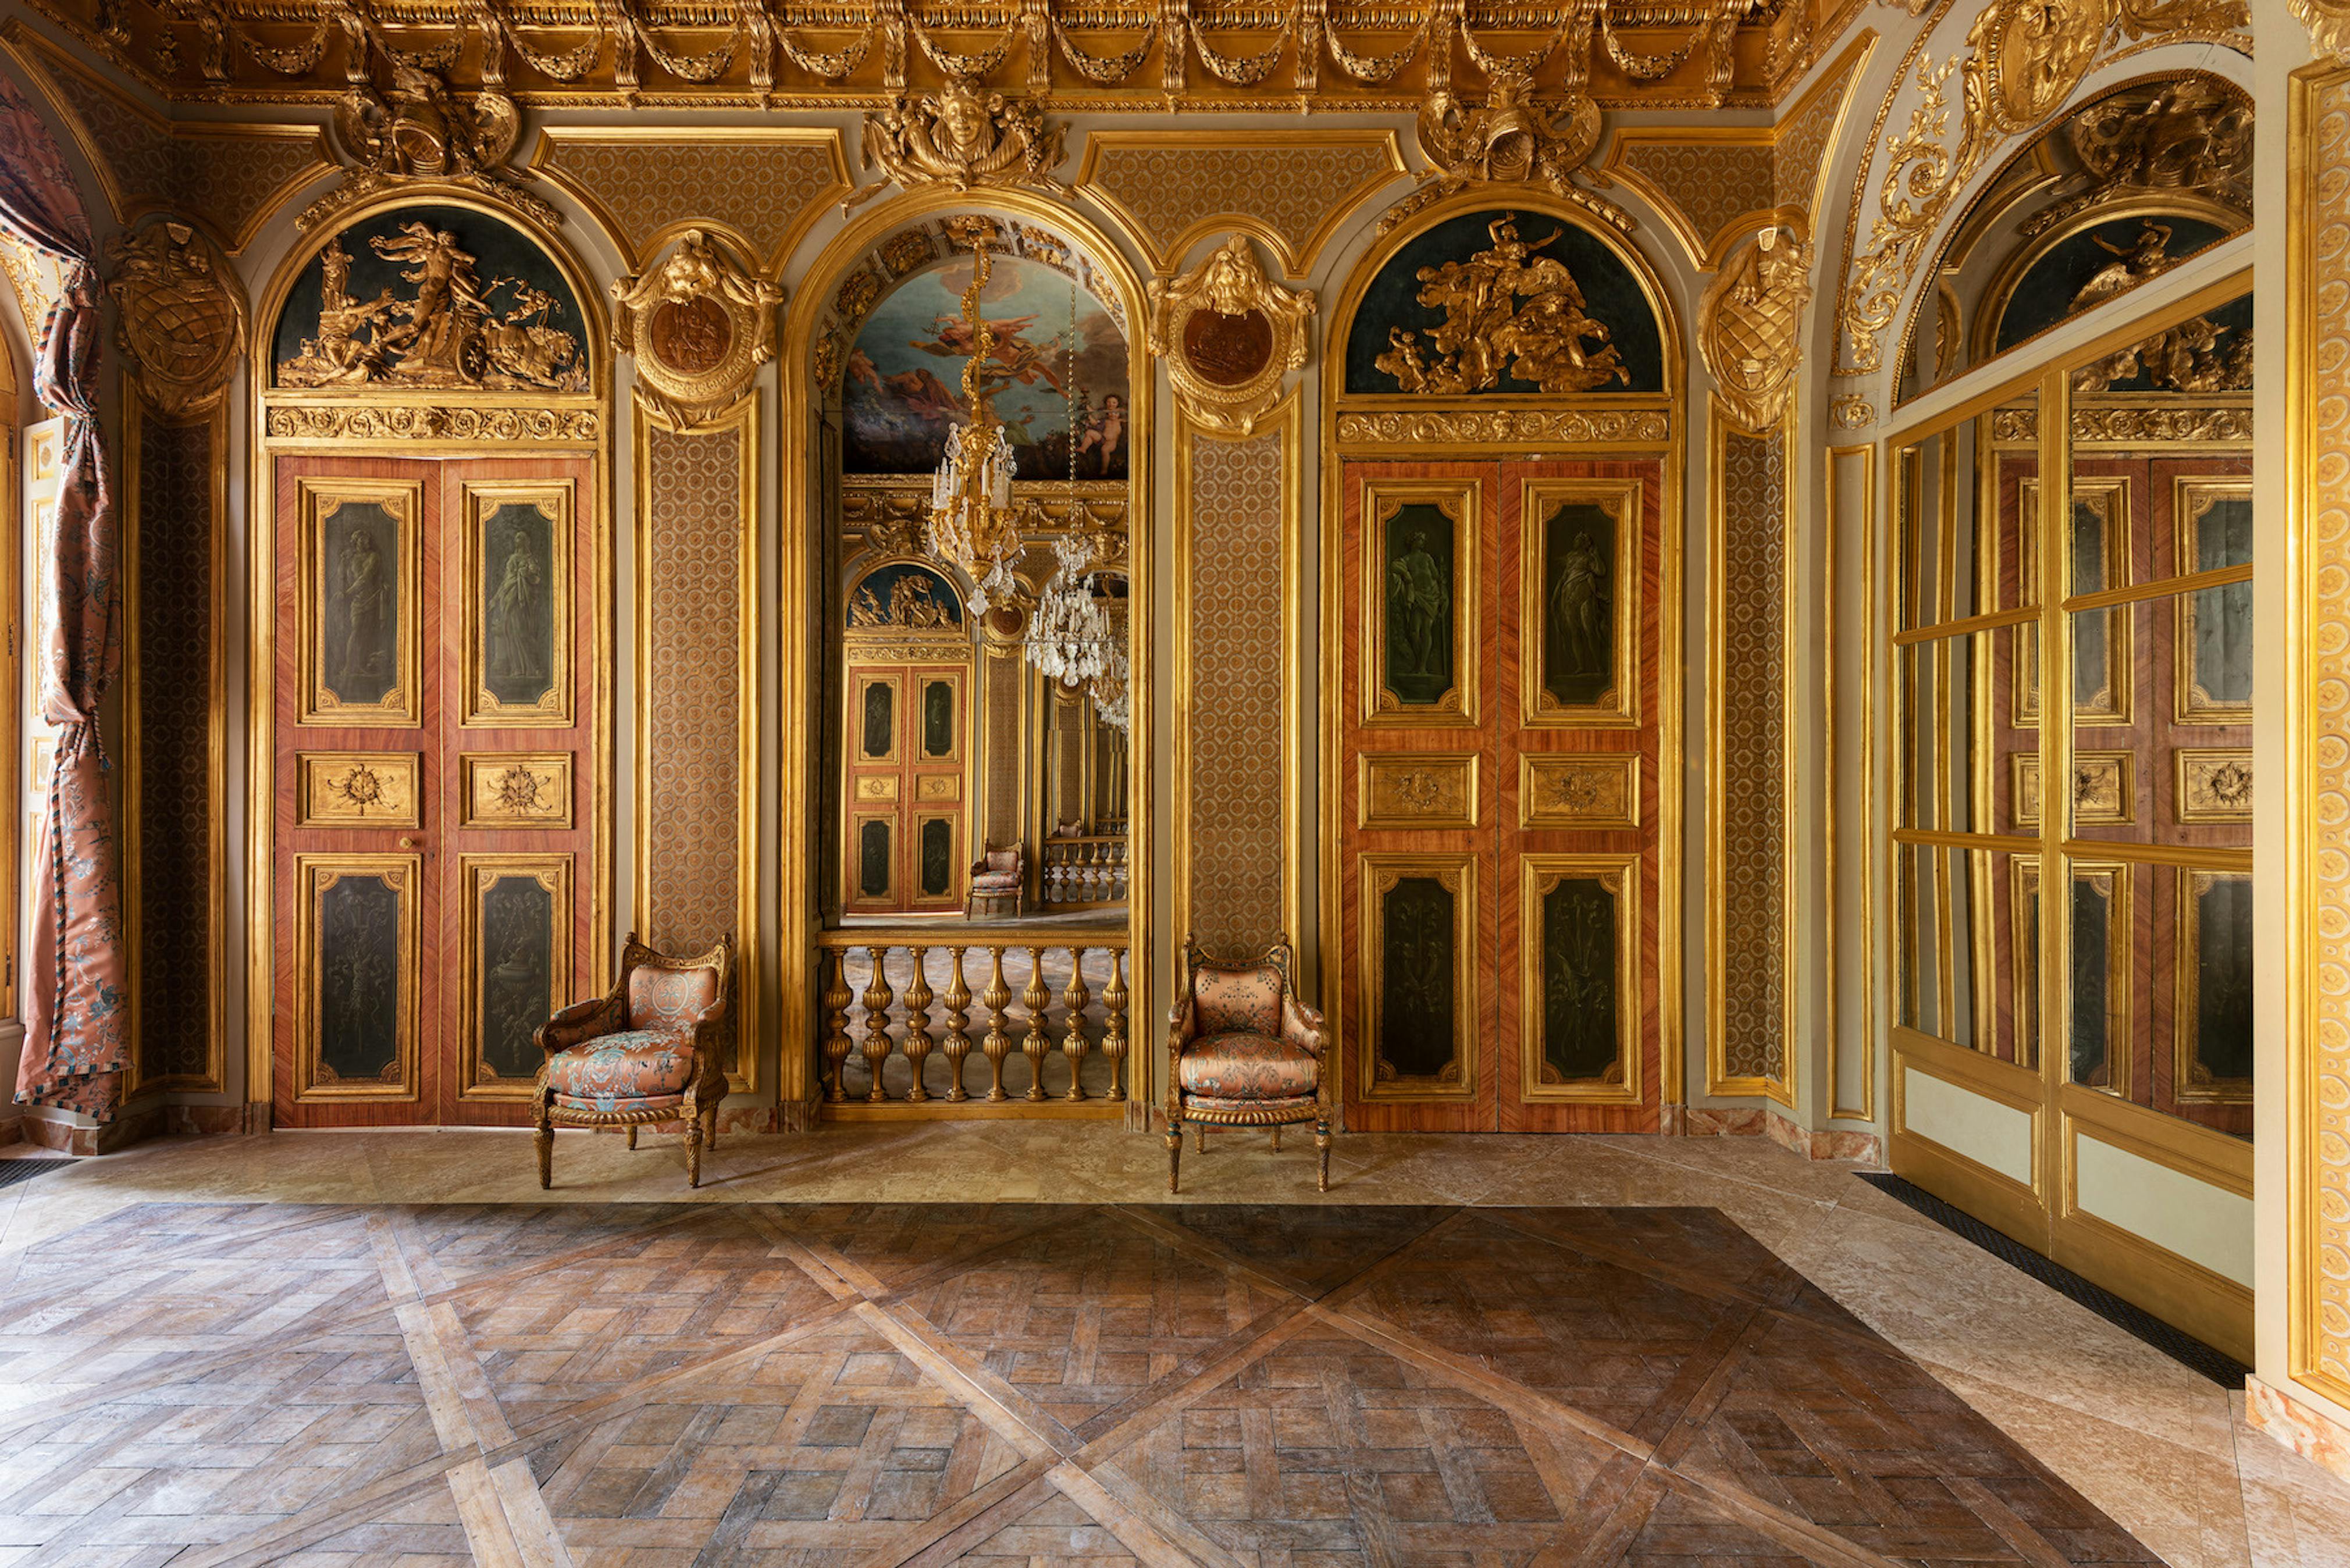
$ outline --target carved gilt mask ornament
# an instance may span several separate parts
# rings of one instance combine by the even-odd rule
[[[698,230],[688,230],[660,264],[646,274],[613,282],[615,348],[636,356],[638,386],[654,406],[682,429],[697,425],[734,401],[754,373],[773,354],[775,309],[784,296],[778,286],[752,275],[725,246]]]
[[[484,286],[475,259],[451,232],[411,220],[368,243],[380,257],[402,266],[399,277],[415,288],[410,298],[396,298],[389,286],[369,300],[348,292],[352,258],[339,235],[322,251],[320,310],[315,337],[303,339],[300,350],[275,367],[277,385],[292,388],[390,386],[415,389],[577,392],[588,388],[588,365],[578,337],[555,323],[566,309],[562,301],[523,278],[500,276]]]
[[[395,60],[390,89],[381,92],[366,81],[354,82],[337,102],[334,118],[336,139],[351,168],[343,183],[307,209],[296,222],[305,232],[359,202],[405,184],[422,182],[462,188],[518,210],[547,228],[559,226],[562,217],[552,205],[519,183],[520,173],[504,167],[520,135],[520,114],[515,100],[501,90],[483,91],[469,105],[459,102],[439,76]]]
[[[136,369],[140,397],[151,411],[167,421],[180,421],[204,413],[218,402],[244,348],[247,310],[241,284],[233,268],[208,239],[182,223],[161,220],[113,241],[109,249],[113,275],[110,286],[118,306],[116,343]]]
[[[1513,213],[1488,223],[1492,247],[1467,259],[1418,268],[1419,303],[1443,310],[1446,319],[1425,334],[1401,327],[1390,328],[1390,348],[1374,361],[1409,393],[1455,395],[1487,391],[1499,385],[1504,372],[1547,393],[1586,392],[1615,380],[1629,385],[1631,377],[1607,327],[1586,314],[1583,289],[1562,262],[1538,254],[1556,234],[1530,244],[1522,239]]]
[[[1764,229],[1724,266],[1700,303],[1700,348],[1720,394],[1734,419],[1752,431],[1774,428],[1784,412],[1801,356],[1801,318],[1813,292],[1810,277],[1813,249],[1794,229]]]
[[[1207,430],[1244,437],[1253,433],[1257,421],[1279,399],[1283,376],[1304,366],[1306,351],[1305,320],[1316,310],[1314,294],[1270,283],[1246,238],[1235,235],[1182,276],[1150,281],[1149,348],[1165,360],[1175,393],[1188,415]]]
[[[1064,195],[1068,189],[1050,173],[1064,159],[1062,130],[1046,126],[1036,101],[1007,98],[970,75],[957,75],[938,93],[909,95],[894,105],[866,116],[859,153],[864,169],[879,169],[880,175],[843,200],[843,212],[850,212],[892,182],[906,190],[942,184],[961,192],[983,185],[1024,187]]]
[[[1881,368],[1883,340],[1928,244],[1953,202],[2005,141],[2041,124],[2071,97],[2113,37],[2128,40],[2177,34],[2205,36],[2241,34],[2250,26],[2247,0],[1991,0],[1971,22],[1961,55],[1938,67],[1928,54],[1914,74],[1918,95],[1904,130],[1886,139],[1882,161],[1862,176],[1877,192],[1877,213],[1845,277],[1837,305],[1838,374],[1866,374]],[[1950,121],[1949,78],[1959,73],[1962,118],[1956,145],[1945,145]]]

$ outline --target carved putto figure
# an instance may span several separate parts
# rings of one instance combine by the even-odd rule
[[[2069,306],[2074,313],[2129,289],[2160,273],[2172,264],[2166,249],[2174,231],[2168,225],[2142,219],[2140,231],[2129,246],[2116,246],[2099,235],[2090,235],[2095,244],[2118,259],[2100,266],[2077,290]]]
[[[586,389],[588,369],[577,336],[552,324],[564,306],[554,296],[519,278],[499,276],[484,289],[474,258],[451,232],[411,220],[391,235],[373,235],[369,244],[384,259],[404,265],[400,279],[417,286],[413,298],[400,300],[386,286],[372,300],[358,300],[348,291],[351,256],[338,237],[321,253],[322,293],[317,334],[304,340],[301,352],[276,367],[279,385],[303,388],[383,383],[437,389],[578,391]],[[490,296],[504,289],[514,303],[501,315]]]
[[[881,171],[881,178],[858,189],[843,202],[843,211],[852,210],[892,182],[908,189],[928,184],[946,184],[960,192],[983,184],[1019,186],[1064,193],[1066,188],[1049,172],[1064,159],[1062,130],[1045,125],[1035,102],[1005,98],[970,76],[957,75],[938,94],[910,95],[893,106],[867,115],[862,136],[862,165]]]
[[[1513,213],[1487,225],[1493,247],[1467,260],[1418,269],[1419,304],[1443,309],[1446,320],[1428,333],[1425,345],[1414,330],[1391,328],[1390,349],[1374,361],[1408,392],[1455,394],[1487,391],[1498,386],[1504,371],[1549,393],[1589,390],[1613,380],[1629,384],[1629,374],[1606,327],[1587,315],[1582,289],[1563,263],[1537,254],[1563,230],[1530,245],[1522,240]]]

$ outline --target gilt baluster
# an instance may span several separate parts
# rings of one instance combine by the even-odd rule
[[[1106,1011],[1106,1029],[1101,1049],[1109,1065],[1109,1083],[1106,1096],[1112,1101],[1124,1101],[1126,1093],[1122,1079],[1123,1062],[1127,1052],[1126,1016],[1129,995],[1122,976],[1123,950],[1114,947],[1108,950],[1110,971],[1101,998]]]
[[[829,1017],[829,1027],[823,1044],[826,1065],[826,1097],[828,1102],[840,1103],[847,1099],[841,1082],[842,1064],[854,1047],[848,1028],[848,1011],[855,997],[848,979],[846,949],[833,950],[829,955],[831,962],[831,981],[822,1001]]]
[[[962,1102],[970,1098],[963,1079],[963,1065],[972,1044],[968,1032],[968,1009],[972,998],[966,983],[963,968],[964,947],[950,947],[951,972],[950,985],[942,999],[948,1025],[942,1052],[950,1064],[951,1080],[946,1098],[951,1102]]]
[[[1012,994],[1007,986],[1003,971],[1004,947],[991,946],[993,971],[990,982],[981,1000],[989,1012],[989,1029],[981,1046],[991,1066],[991,1084],[986,1098],[991,1102],[1001,1102],[1008,1098],[1003,1083],[1003,1065],[1011,1047],[1011,1039],[1005,1032],[1007,1018],[1005,1010]]]
[[[1042,1082],[1042,1068],[1050,1045],[1046,1033],[1046,1011],[1052,995],[1042,973],[1044,948],[1029,947],[1032,968],[1029,981],[1022,998],[1028,1015],[1028,1031],[1020,1046],[1031,1068],[1031,1081],[1024,1097],[1033,1103],[1046,1099]]]
[[[886,976],[886,949],[879,946],[867,948],[872,966],[868,986],[862,999],[867,1012],[865,1036],[860,1049],[870,1073],[871,1082],[867,1100],[877,1103],[887,1100],[883,1084],[883,1067],[890,1050],[888,1013],[895,994]]]
[[[1090,1046],[1085,1033],[1084,1014],[1091,995],[1081,972],[1085,949],[1074,946],[1069,950],[1072,966],[1070,978],[1062,997],[1066,1014],[1066,1028],[1062,1047],[1069,1067],[1070,1080],[1065,1099],[1080,1102],[1087,1097],[1081,1082],[1081,1064]]]
[[[932,1046],[929,1012],[933,994],[926,979],[926,947],[911,947],[912,981],[902,997],[907,1012],[907,1027],[900,1049],[911,1070],[911,1085],[905,1098],[910,1102],[925,1102],[930,1096],[923,1080],[924,1063]]]

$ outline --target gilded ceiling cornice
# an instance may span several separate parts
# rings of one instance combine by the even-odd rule
[[[1180,109],[1410,112],[1436,93],[1483,94],[1505,78],[1530,91],[1587,97],[1603,109],[1773,105],[1850,19],[1850,0],[1569,0],[1565,5],[1507,0],[31,0],[36,8],[168,100],[214,102],[311,102],[334,98],[374,73],[374,55],[436,74],[456,93],[504,92],[526,104],[868,109],[967,79],[1043,100],[1055,114]]]

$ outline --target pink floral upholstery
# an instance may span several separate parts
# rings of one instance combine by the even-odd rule
[[[1008,872],[991,872],[975,875],[971,878],[971,888],[976,891],[1007,891],[1015,889],[1020,886],[1021,877],[1017,871]]]
[[[716,1000],[722,978],[715,970],[702,968],[671,971],[640,965],[630,972],[629,979],[628,1026],[632,1030],[690,1031],[696,1020]]]
[[[1285,984],[1280,969],[1269,964],[1235,968],[1204,965],[1196,968],[1192,975],[1193,1032],[1199,1037],[1232,1033],[1273,1036],[1282,1033],[1282,1005]]]
[[[985,852],[982,863],[988,874],[1017,876],[1020,870],[1021,852],[1017,846],[1002,849],[990,849]]]
[[[1199,1036],[1183,1051],[1178,1064],[1179,1085],[1185,1095],[1253,1101],[1312,1096],[1317,1088],[1320,1062],[1311,1052],[1270,1034],[1226,1032]]]
[[[587,1044],[557,1053],[548,1059],[547,1080],[559,1106],[606,1112],[654,1108],[681,1102],[692,1074],[693,1059],[691,1032],[638,1029],[601,1036]]]

